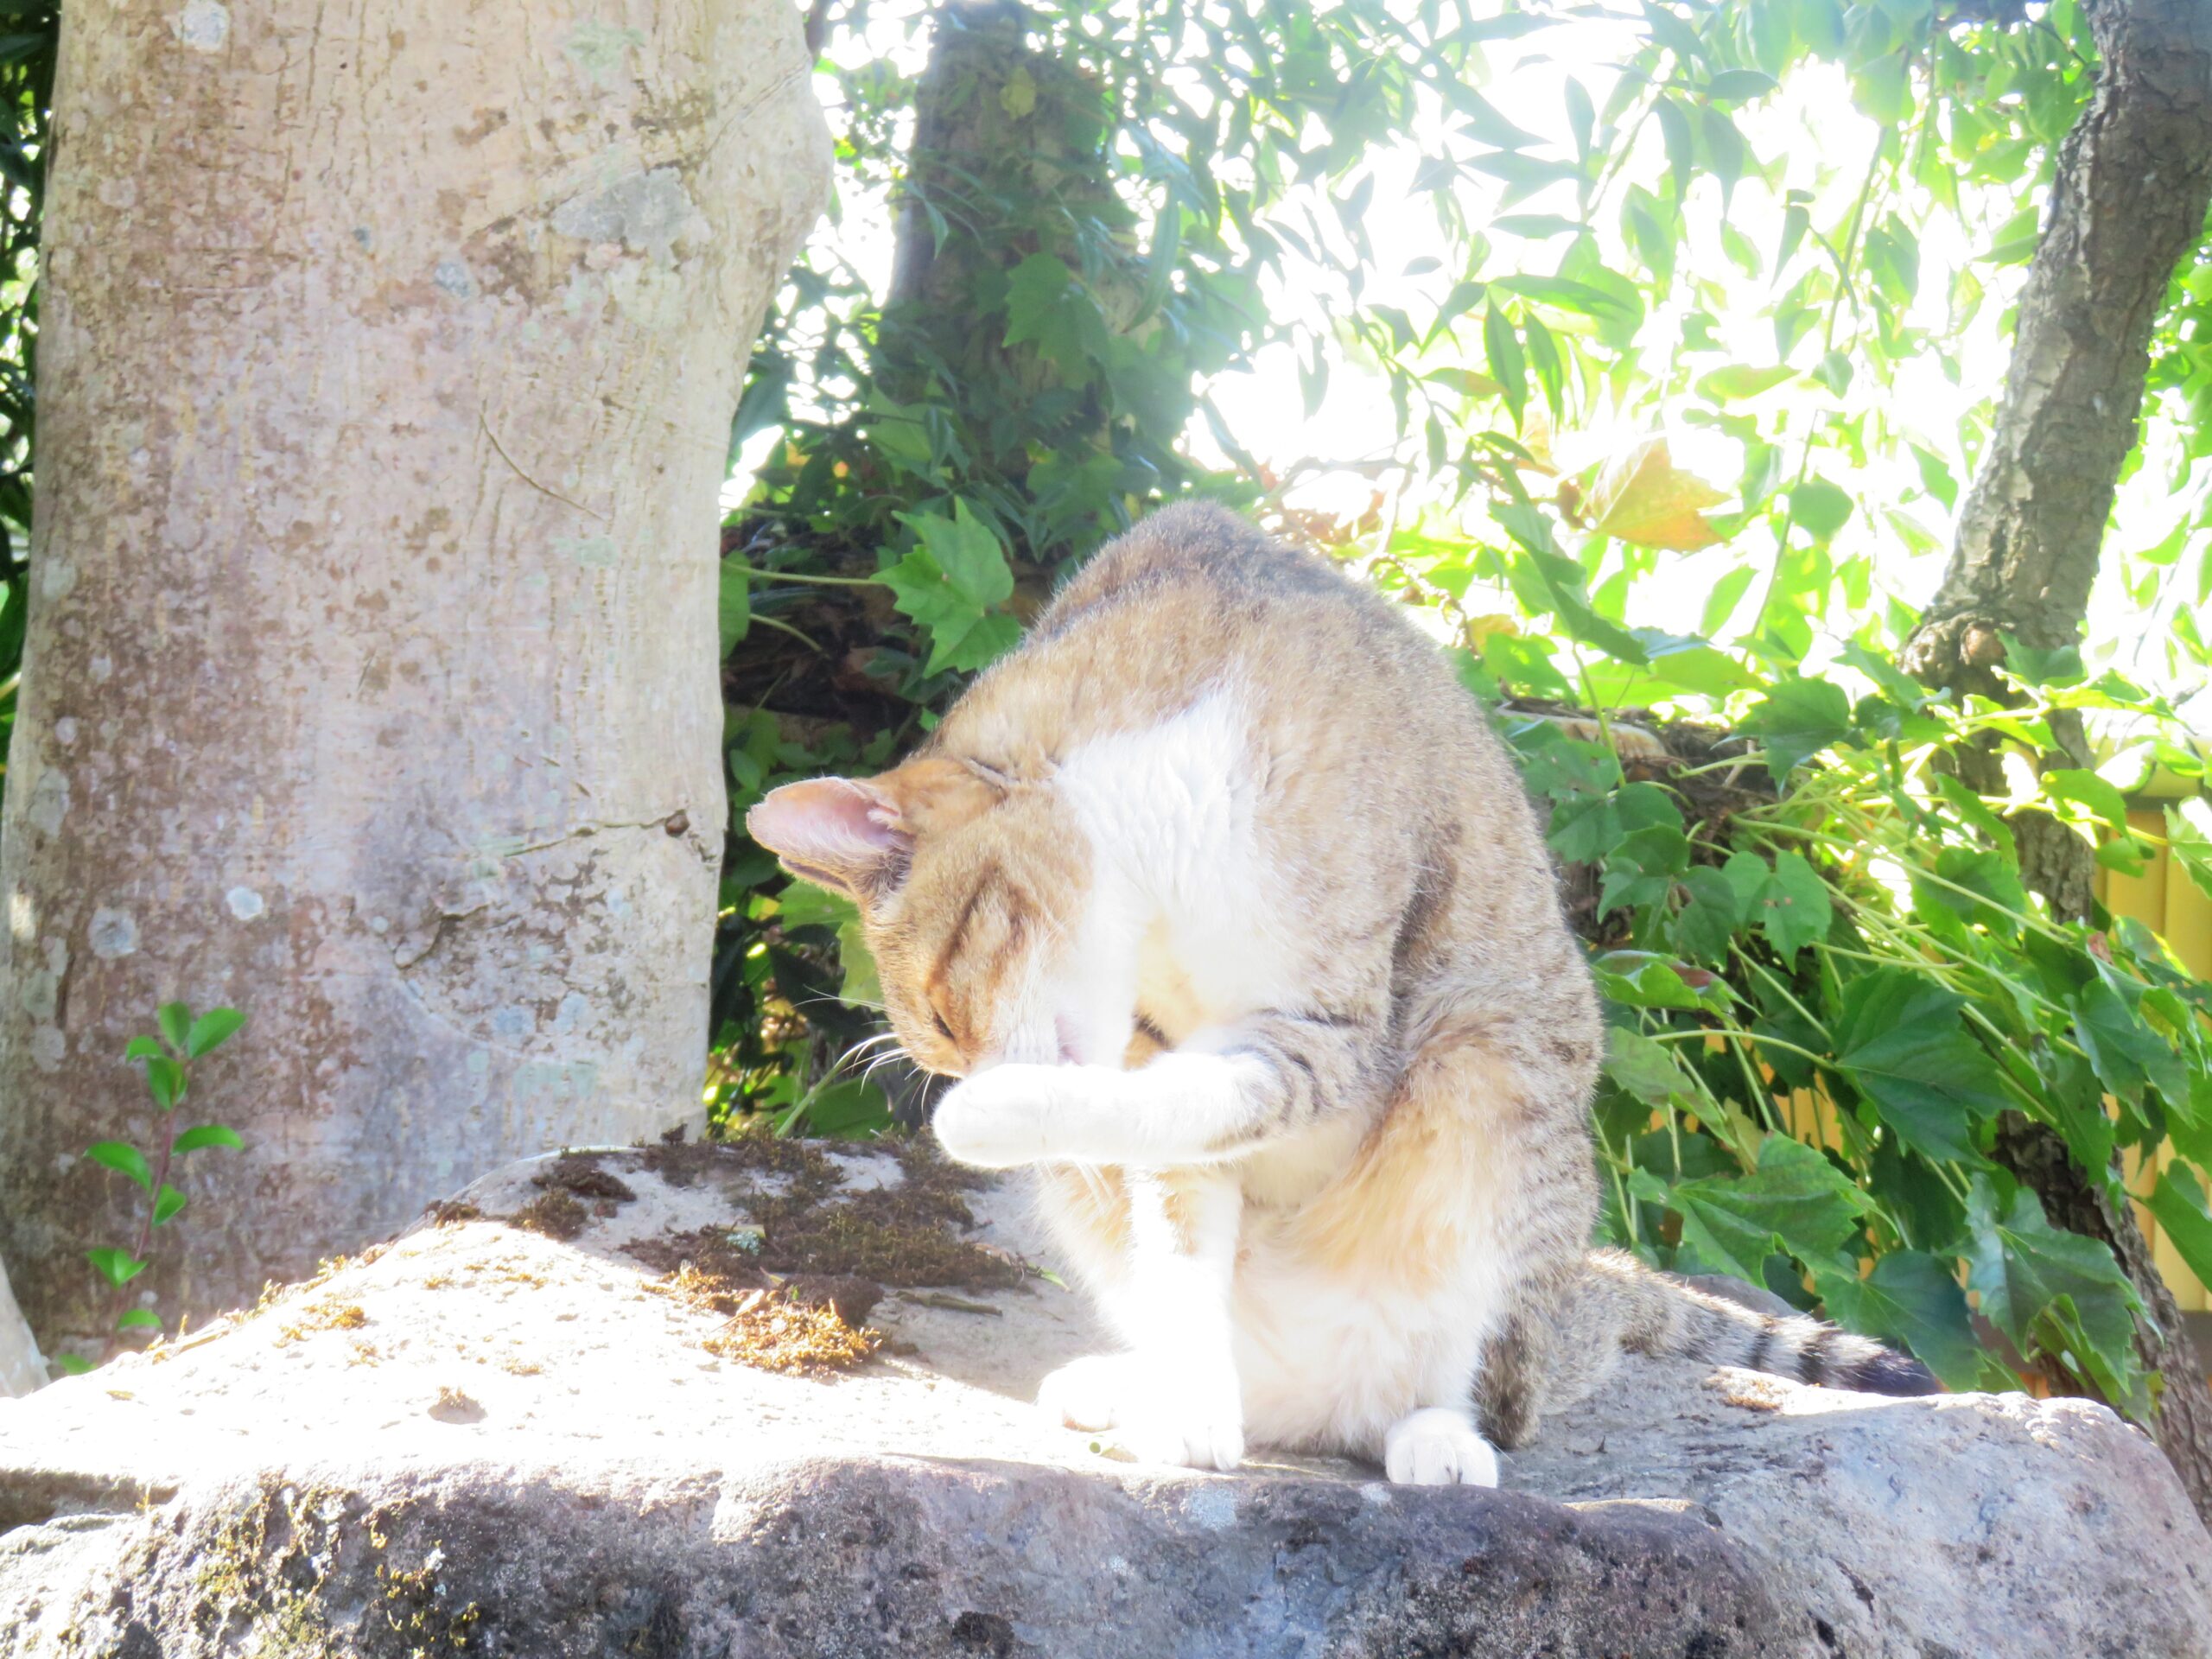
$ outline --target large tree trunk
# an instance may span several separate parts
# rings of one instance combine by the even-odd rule
[[[2014,353],[1996,425],[1964,505],[1947,575],[1906,648],[1906,664],[1924,682],[1995,694],[2005,633],[2041,650],[2074,643],[2081,632],[2121,467],[2134,446],[2147,372],[2149,340],[2177,265],[2200,245],[2212,195],[2212,6],[2204,0],[2083,0],[2102,58],[2092,104],[2062,146],[2044,235],[2018,306]],[[2164,1381],[2155,1432],[2202,1514],[2212,1522],[2212,1403],[2202,1363],[2126,1204],[2113,1199],[2113,1182],[2080,1169],[2053,1132],[2020,1119],[1999,1137],[1998,1157],[2041,1198],[2052,1222],[2106,1241],[2135,1283],[2150,1318],[2139,1328],[2138,1353]],[[2088,914],[2094,861],[2082,838],[2043,814],[2015,818],[2024,875],[2062,917]],[[1978,787],[2002,790],[1993,754],[1967,754],[1962,765]],[[2061,746],[2080,748],[2079,722],[2056,726]]]
[[[156,1238],[161,1310],[213,1308],[391,1230],[435,1196],[518,1152],[652,1135],[697,1112],[723,799],[715,660],[717,493],[747,353],[773,286],[823,199],[829,150],[795,12],[784,0],[614,0],[602,7],[408,0],[336,12],[313,0],[70,3],[64,22],[47,230],[33,607],[0,859],[0,1251],[47,1345],[99,1337],[110,1313],[80,1250],[134,1234],[137,1189],[77,1156],[96,1138],[150,1138],[143,1083],[121,1051],[163,999],[238,1005],[251,1018],[182,1109],[238,1127],[246,1152],[199,1154],[188,1173],[192,1208]]]

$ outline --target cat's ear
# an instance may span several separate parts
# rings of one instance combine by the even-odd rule
[[[754,840],[775,853],[785,868],[795,874],[867,902],[901,880],[918,837],[946,832],[977,817],[1003,797],[1005,785],[995,772],[948,757],[929,755],[869,779],[823,779],[781,786],[748,810],[746,826]]]
[[[858,899],[869,898],[902,868],[912,851],[914,836],[903,823],[896,803],[874,782],[829,778],[787,785],[772,791],[747,812],[747,829],[755,841],[776,854],[780,862],[790,873]]]

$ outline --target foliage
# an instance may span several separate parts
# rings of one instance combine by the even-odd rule
[[[232,1007],[217,1007],[196,1017],[182,1002],[170,1002],[156,1011],[159,1034],[134,1037],[125,1049],[125,1058],[144,1062],[148,1090],[162,1124],[158,1151],[152,1158],[130,1141],[103,1141],[87,1147],[85,1156],[92,1162],[124,1176],[143,1190],[149,1202],[133,1246],[94,1248],[85,1252],[95,1270],[116,1292],[118,1311],[113,1328],[118,1333],[144,1330],[160,1334],[163,1321],[149,1306],[127,1306],[129,1285],[147,1269],[154,1230],[175,1218],[188,1206],[185,1194],[168,1179],[176,1158],[216,1147],[238,1150],[245,1144],[234,1128],[214,1122],[183,1128],[175,1110],[189,1093],[194,1066],[243,1027],[245,1016]],[[89,1370],[86,1361],[66,1355],[58,1362],[65,1371]]]
[[[2058,1229],[1991,1155],[2008,1112],[2052,1126],[2092,1177],[2119,1188],[2111,1154],[2139,1153],[2150,1208],[2200,1273],[2212,1268],[2212,1073],[2207,989],[2133,922],[2055,922],[2024,889],[2007,815],[2039,804],[2129,868],[2161,838],[2127,821],[2126,788],[2162,779],[2177,865],[2212,893],[2202,758],[2156,683],[2201,686],[2207,657],[2190,614],[2212,580],[2197,417],[2212,390],[2205,264],[2183,271],[2158,339],[2141,467],[2158,469],[2180,506],[2167,529],[2117,536],[2119,585],[2145,625],[2133,675],[2014,646],[2015,707],[1930,696],[1896,668],[1894,652],[1984,437],[2009,298],[2035,245],[2040,190],[2095,71],[2075,0],[2037,11],[1832,0],[1650,0],[1591,58],[1588,14],[1414,7],[1052,8],[1033,20],[1060,81],[1010,58],[952,93],[1069,123],[1044,172],[1017,160],[950,188],[924,154],[901,171],[893,116],[931,88],[871,56],[842,67],[846,211],[903,188],[963,284],[882,309],[830,239],[798,277],[757,360],[736,440],[775,423],[781,435],[729,532],[724,608],[734,813],[786,777],[885,765],[1014,632],[1056,576],[1154,500],[1193,491],[1223,496],[1344,557],[1429,626],[1494,708],[1541,804],[1608,1006],[1611,1039],[1596,1111],[1611,1235],[1662,1265],[1735,1272],[1915,1352],[1955,1385],[2041,1361],[2139,1414],[2157,1385],[2136,1364],[2134,1293],[2104,1246]],[[880,1126],[887,1103],[836,1062],[874,1027],[849,912],[775,871],[735,830],[717,976],[719,1104],[836,1134]],[[1300,480],[1254,463],[1207,393],[1270,350],[1294,352],[1309,418],[1357,387],[1380,387],[1390,415],[1374,452],[1300,469],[1362,481],[1365,508],[1337,515],[1289,506]],[[2095,768],[2037,770],[2056,709],[2085,709],[2102,746]],[[1396,272],[1379,259],[1393,197],[1433,211],[1428,251]],[[2009,794],[1984,798],[1958,784],[1949,757],[1985,735],[2005,746]],[[1955,427],[1929,428],[1925,388],[1979,375]],[[1229,460],[1229,476],[1192,461],[1194,441]],[[1558,98],[1510,95],[1534,74]]]
[[[0,0],[0,755],[13,721],[16,682],[22,660],[28,597],[28,543],[32,516],[31,475],[37,318],[36,253],[44,194],[45,151],[59,25],[55,0]]]

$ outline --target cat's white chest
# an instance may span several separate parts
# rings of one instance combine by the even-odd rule
[[[1221,1023],[1275,1004],[1287,988],[1279,982],[1287,953],[1275,946],[1279,884],[1265,851],[1258,822],[1261,791],[1249,727],[1233,693],[1216,690],[1159,725],[1095,739],[1065,759],[1055,785],[1071,804],[1090,843],[1095,879],[1085,928],[1140,941],[1139,972],[1147,1003],[1191,1026]]]

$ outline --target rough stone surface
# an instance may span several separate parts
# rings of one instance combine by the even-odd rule
[[[1025,1402],[1043,1371],[1097,1341],[1078,1296],[1020,1267],[1046,1256],[1013,1189],[965,1190],[925,1159],[752,1148],[637,1150],[518,1165],[487,1178],[395,1243],[185,1338],[0,1407],[0,1656],[402,1655],[1431,1655],[1904,1659],[2212,1655],[2212,1545],[2151,1442],[2097,1406],[2001,1395],[1896,1401],[1812,1389],[1740,1372],[1635,1363],[1610,1396],[1549,1425],[1540,1446],[1506,1459],[1505,1491],[1393,1489],[1371,1467],[1261,1454],[1234,1477],[1148,1468],[1038,1419]],[[663,1278],[679,1258],[764,1263],[810,1295],[858,1307],[887,1340],[871,1360],[836,1376],[770,1373],[708,1351],[738,1327]],[[889,1262],[923,1261],[950,1285],[903,1287]]]

